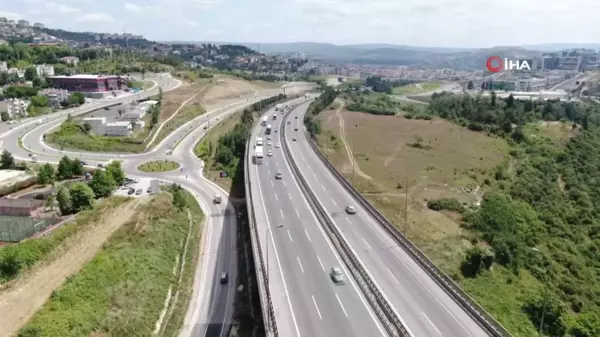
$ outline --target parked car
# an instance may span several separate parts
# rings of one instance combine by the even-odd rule
[[[131,195],[135,193],[135,189],[133,188],[129,188],[128,195]]]
[[[135,193],[137,195],[141,195],[143,192],[143,190],[141,189],[137,189]]]

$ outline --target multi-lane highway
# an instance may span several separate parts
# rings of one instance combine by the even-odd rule
[[[280,143],[284,141],[280,135],[283,115],[272,110],[266,114],[273,127],[271,145],[265,144],[265,157],[263,164],[256,165],[252,164],[250,171],[252,194],[252,203],[257,221],[256,225],[266,261],[271,294],[275,310],[276,321],[280,336],[304,336],[308,337],[329,336],[385,336],[384,331],[349,274],[344,270],[347,281],[345,285],[335,285],[329,275],[331,268],[336,266],[345,268],[300,189],[287,163]],[[266,138],[265,129],[259,125],[254,129],[250,144],[255,144],[257,135]],[[275,179],[276,173],[281,173],[282,179]],[[272,156],[266,156],[268,150],[273,152]],[[273,114],[277,116],[276,120],[270,119]]]
[[[292,111],[287,118],[290,124],[285,123],[287,142],[293,158],[299,167],[302,174],[326,211],[352,247],[359,259],[382,291],[389,302],[411,331],[415,337],[453,336],[458,337],[468,336],[477,337],[487,335],[429,276],[384,231],[380,226],[353,198],[339,183],[317,156],[310,146],[303,130],[303,116],[309,104],[303,104]],[[287,184],[278,194],[292,193],[295,189],[294,184]],[[347,205],[353,205],[358,212],[354,215],[349,215],[344,211]],[[293,214],[302,205],[294,202],[291,209],[286,209],[286,214]]]
[[[31,160],[29,155],[35,154],[39,162],[57,163],[63,155],[79,158],[91,166],[117,159],[122,161],[124,169],[128,176],[142,178],[156,178],[169,183],[177,183],[189,190],[197,199],[206,215],[206,224],[203,239],[204,247],[196,247],[202,252],[200,266],[196,272],[194,283],[194,291],[180,336],[226,336],[232,320],[233,304],[237,284],[236,247],[236,213],[225,197],[221,205],[212,204],[215,195],[226,195],[225,191],[202,176],[203,163],[193,153],[193,146],[210,128],[232,113],[261,99],[280,93],[282,90],[267,90],[242,97],[236,103],[207,113],[187,123],[173,132],[148,152],[137,154],[118,154],[63,151],[51,147],[44,143],[42,136],[58,126],[66,118],[68,113],[75,115],[117,103],[139,99],[140,95],[129,96],[107,101],[99,101],[60,113],[32,119],[20,125],[15,125],[7,131],[7,124],[1,124],[3,132],[0,136],[0,144],[18,159]],[[182,169],[174,172],[155,174],[139,172],[137,166],[145,161],[169,158],[182,164]],[[159,85],[167,92],[179,86],[181,82],[164,75],[156,78],[154,87],[141,95],[150,95],[156,92]],[[226,285],[219,284],[219,277],[222,272],[228,272],[230,280]],[[297,93],[307,89],[306,87],[295,86],[286,90]],[[167,150],[173,150],[171,155],[167,155]]]

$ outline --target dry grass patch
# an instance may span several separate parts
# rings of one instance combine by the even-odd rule
[[[269,91],[276,92],[281,85],[280,83],[273,83],[258,81],[249,81],[227,76],[219,76],[209,80],[212,82],[212,86],[203,97],[203,103],[207,110],[210,111],[215,109],[238,101],[242,98],[248,98],[253,96],[256,91],[260,92]]]

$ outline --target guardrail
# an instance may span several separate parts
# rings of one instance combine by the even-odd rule
[[[280,132],[281,142],[284,154],[300,184],[299,184],[320,221],[328,235],[331,241],[339,252],[341,257],[356,281],[390,336],[412,337],[401,320],[396,314],[356,257],[352,249],[343,237],[331,219],[327,216],[327,212],[320,203],[304,178],[291,154],[285,138],[286,127],[285,126],[286,121],[289,116],[289,112],[285,114],[283,122],[284,126]]]
[[[365,198],[352,185],[327,159],[320,151],[315,141],[305,129],[304,131],[310,145],[320,159],[334,176],[342,185],[368,212],[396,242],[400,246],[431,276],[433,280],[445,290],[465,311],[472,318],[487,332],[492,336],[497,337],[512,337],[512,334],[497,321],[456,283],[438,267],[420,250],[411,242]]]

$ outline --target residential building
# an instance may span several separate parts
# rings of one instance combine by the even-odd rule
[[[61,62],[70,65],[75,66],[78,64],[79,60],[79,58],[74,56],[66,56],[66,57],[59,58]]]
[[[41,29],[45,28],[44,24],[40,23],[34,23],[33,27]]]
[[[106,123],[105,128],[105,135],[110,136],[132,136],[133,133],[132,128],[133,130],[132,123],[128,121],[119,121],[117,122]]]
[[[7,62],[3,61],[0,61],[0,72],[6,72],[8,71]]]
[[[54,76],[54,68],[52,65],[48,65],[45,64],[41,65],[36,65],[36,71],[38,76],[42,77],[50,76]]]
[[[62,102],[68,99],[69,93],[67,90],[55,89],[45,89],[39,92],[39,94],[47,97],[49,106],[55,107],[59,107],[61,102]]]
[[[6,105],[7,111],[10,117],[13,118],[17,116],[27,116],[27,109],[29,106],[30,102],[28,101],[16,98],[11,98],[6,100]]]
[[[10,68],[6,71],[10,74],[13,74],[18,76],[19,78],[23,78],[25,74],[25,70],[16,68]]]
[[[30,26],[30,23],[28,21],[24,20],[20,19],[22,20],[18,20],[17,25],[20,28],[26,28]]]
[[[103,93],[123,89],[124,85],[123,81],[120,76],[116,76],[110,75],[106,76],[100,75],[93,75],[81,74],[83,75],[63,76],[49,76],[47,79],[52,87],[73,91],[78,91],[84,93]]]
[[[4,198],[0,200],[0,215],[5,216],[32,216],[35,214],[35,210],[43,206],[44,202],[43,200],[27,199],[12,199]]]
[[[104,117],[89,117],[82,120],[83,124],[88,124],[91,126],[91,130],[94,134],[99,135],[104,135],[106,131],[105,127],[106,125],[106,118]]]

